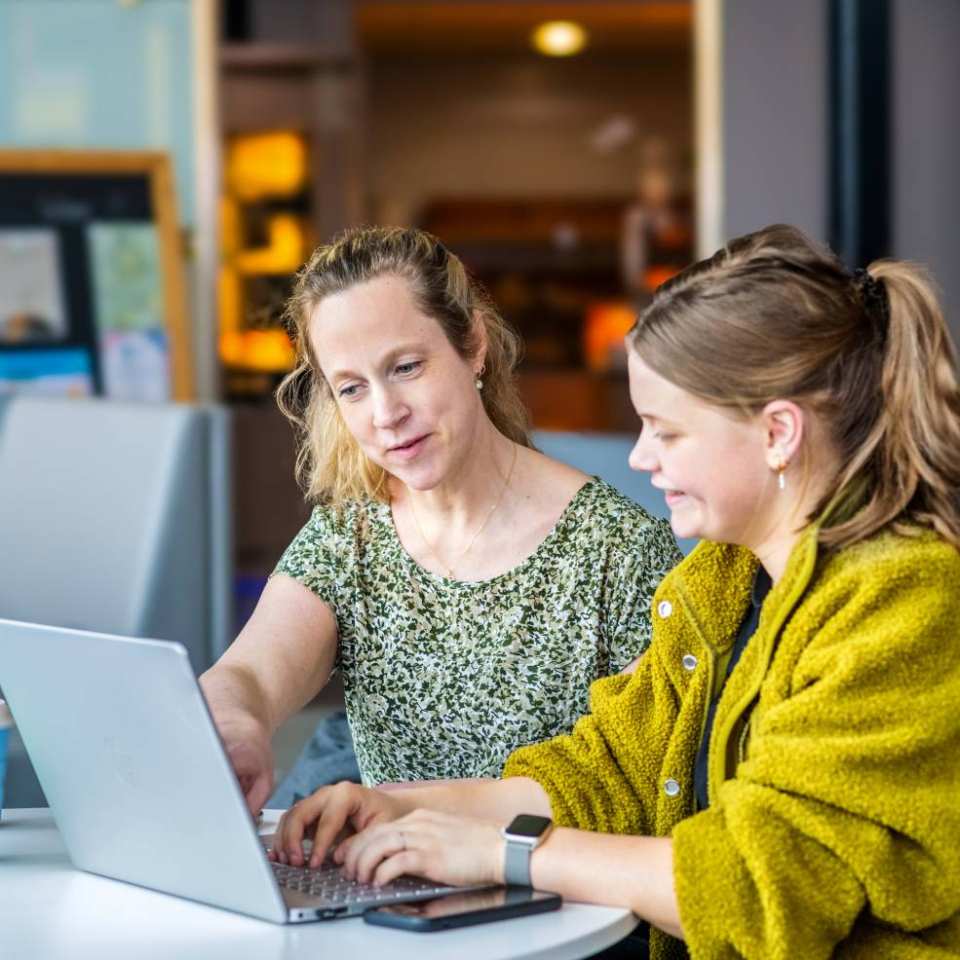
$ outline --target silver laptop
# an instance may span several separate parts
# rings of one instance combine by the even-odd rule
[[[405,877],[381,888],[349,882],[336,867],[308,870],[270,863],[181,644],[126,638],[0,619],[0,682],[74,865],[82,870],[275,922],[292,923],[356,915],[375,905],[433,898],[464,890]]]

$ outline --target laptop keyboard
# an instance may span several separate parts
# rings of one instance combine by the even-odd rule
[[[348,879],[340,867],[322,867],[317,870],[271,862],[278,884],[283,888],[316,897],[326,903],[333,905],[346,905],[356,902],[384,903],[393,901],[419,899],[448,892],[451,888],[447,885],[439,885],[430,881],[404,876],[380,887]]]

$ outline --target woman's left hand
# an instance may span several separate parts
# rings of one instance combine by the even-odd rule
[[[385,884],[401,875],[413,875],[452,885],[498,884],[503,882],[504,841],[497,823],[426,810],[418,810],[394,821],[374,825],[344,840],[333,853],[334,861],[343,865],[348,876],[363,883]]]

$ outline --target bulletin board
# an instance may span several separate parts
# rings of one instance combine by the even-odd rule
[[[194,393],[185,302],[183,266],[169,156],[161,152],[37,150],[0,150],[0,393],[99,395],[121,400],[191,400]]]

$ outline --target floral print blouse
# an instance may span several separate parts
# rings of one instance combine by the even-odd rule
[[[620,671],[644,650],[650,641],[652,596],[661,579],[681,558],[670,527],[596,477],[576,492],[556,524],[532,554],[510,571],[484,581],[461,582],[427,571],[410,558],[398,538],[389,505],[374,501],[352,502],[338,510],[320,505],[288,548],[274,571],[301,582],[331,607],[338,626],[337,666],[343,677],[346,704],[362,778],[367,786],[390,781],[496,776],[513,750],[567,732],[588,709],[588,687],[593,680]]]

